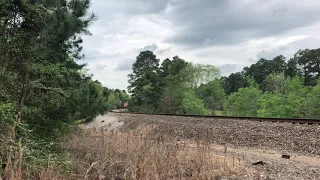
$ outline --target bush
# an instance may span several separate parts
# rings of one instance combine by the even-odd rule
[[[3,104],[0,103],[0,129],[3,130],[5,130],[2,128],[7,128],[8,126],[9,125],[13,123],[15,119],[15,111],[14,107],[11,103],[7,103]],[[1,132],[3,132],[2,130]]]
[[[227,101],[226,108],[226,110],[234,116],[250,116],[254,117],[257,116],[257,110],[259,109],[259,105],[258,101],[261,94],[261,92],[258,88],[251,86],[252,87],[245,88],[241,88],[236,92],[230,95]]]
[[[0,163],[1,165],[5,164],[6,159],[8,155],[10,148],[10,146],[12,142],[10,138],[10,128],[13,124],[15,119],[15,110],[13,105],[9,103],[0,103]],[[0,177],[1,177],[3,173],[3,169],[0,169]]]
[[[201,115],[206,114],[206,111],[203,100],[199,99],[193,91],[188,91],[184,93],[182,103],[180,110],[183,114],[199,114]]]

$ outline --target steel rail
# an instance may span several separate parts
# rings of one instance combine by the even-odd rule
[[[300,118],[274,118],[258,117],[254,117],[234,116],[223,116],[203,115],[196,115],[176,114],[156,113],[155,114],[143,113],[125,112],[121,112],[116,110],[112,110],[111,112],[123,114],[130,114],[141,115],[160,116],[168,116],[187,117],[200,118],[219,119],[226,119],[241,120],[245,120],[258,121],[263,122],[261,121],[275,122],[279,122],[283,123],[283,122],[296,124],[308,124],[313,125],[311,124],[316,124],[320,125],[320,119]]]

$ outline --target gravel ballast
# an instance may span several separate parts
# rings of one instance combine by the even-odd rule
[[[126,114],[116,114],[124,124],[123,128],[127,128],[131,129],[141,124],[157,125],[157,131],[177,136],[188,139],[205,138],[216,144],[228,144],[243,147],[252,147],[262,149],[271,149],[280,151],[284,153],[288,153],[293,152],[308,155],[320,155],[320,126],[318,125],[297,124],[272,122],[263,122],[248,120],[215,119],[190,117],[172,116],[150,115]]]
[[[270,179],[283,180],[320,179],[320,125],[297,124],[272,122],[263,122],[251,120],[197,118],[193,117],[154,115],[126,114],[111,113],[110,115],[116,116],[123,124],[119,130],[131,130],[142,125],[149,125],[153,127],[156,135],[166,135],[179,137],[177,139],[194,140],[204,139],[214,145],[220,147],[221,150],[217,150],[217,153],[225,153],[224,149],[228,146],[228,153],[243,156],[247,169],[249,173],[244,177],[237,177],[234,179]],[[252,165],[253,162],[263,161],[265,165]],[[290,159],[285,159],[281,157],[284,155],[290,155]]]

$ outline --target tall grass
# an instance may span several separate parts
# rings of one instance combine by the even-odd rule
[[[133,130],[123,131],[105,131],[103,130],[76,128],[73,133],[69,135],[67,143],[63,143],[64,150],[56,154],[39,154],[30,160],[25,155],[22,164],[22,179],[38,179],[42,180],[61,179],[71,180],[76,179],[89,179],[87,180],[104,179],[138,179],[142,180],[153,179],[219,179],[223,177],[237,177],[246,174],[246,169],[243,162],[227,152],[227,148],[223,153],[217,153],[205,137],[198,138],[194,142],[180,140],[169,133],[165,134],[157,131],[155,127],[147,126],[140,126]],[[21,173],[16,169],[12,169],[11,174],[7,173],[5,179],[21,179]],[[38,162],[40,158],[41,162]]]
[[[209,179],[222,177],[237,176],[243,175],[245,171],[244,165],[240,163],[233,158],[228,156],[227,151],[222,155],[217,154],[206,140],[200,139],[193,143],[179,140],[177,138],[164,134],[158,134],[153,127],[147,127],[143,126],[133,130],[124,132],[116,131],[107,132],[94,130],[95,129],[78,130],[71,136],[68,146],[74,154],[73,162],[76,173],[81,174],[83,179]]]

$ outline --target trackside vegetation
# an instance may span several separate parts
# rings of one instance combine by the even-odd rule
[[[87,29],[96,18],[96,16],[87,12],[90,4],[89,0],[43,0],[39,1],[1,0],[0,5],[0,135],[0,177],[7,179],[13,178],[20,179],[34,179],[37,175],[48,162],[67,171],[71,170],[66,167],[65,155],[60,148],[59,143],[64,141],[66,136],[72,129],[72,125],[84,121],[88,121],[100,114],[105,114],[109,109],[120,107],[131,98],[125,91],[108,89],[99,82],[92,79],[90,74],[86,73],[85,64],[78,64],[77,60],[84,57],[81,53],[82,35],[91,35]]]
[[[130,111],[181,114],[229,115],[234,116],[267,117],[290,118],[320,118],[320,90],[320,49],[304,49],[295,53],[294,57],[288,60],[281,55],[269,60],[263,58],[251,66],[243,68],[241,72],[232,73],[227,77],[222,77],[219,69],[212,65],[194,64],[175,56],[172,60],[168,59],[163,60],[161,64],[159,59],[150,51],[144,51],[140,53],[132,67],[133,72],[129,76],[129,91],[132,95],[130,106]]]

